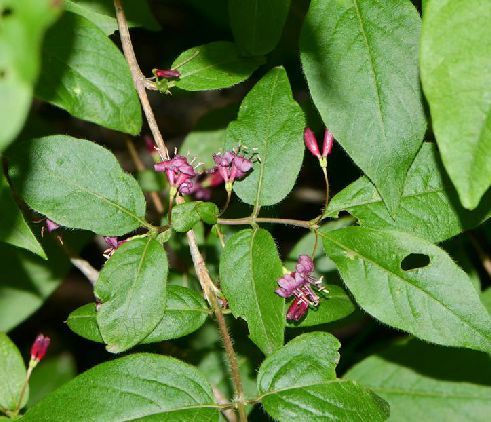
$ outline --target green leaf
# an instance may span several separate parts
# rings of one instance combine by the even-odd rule
[[[477,226],[491,215],[489,201],[483,201],[480,207],[472,212],[464,209],[460,204],[454,193],[453,187],[447,181],[436,149],[434,144],[424,143],[408,173],[402,197],[399,206],[393,216],[390,215],[376,189],[367,177],[362,177],[344,189],[332,198],[323,217],[337,217],[340,211],[345,210],[354,216],[359,220],[360,225],[373,228],[392,229],[414,233],[432,242],[440,242],[458,234],[467,229]]]
[[[53,358],[44,359],[36,368],[33,372],[29,382],[30,388],[30,392],[28,406],[31,407],[50,393],[56,389],[69,381],[76,376],[77,372],[76,364],[73,358],[69,354],[64,354]]]
[[[393,327],[407,331],[427,341],[443,345],[464,347],[491,352],[491,318],[480,302],[478,295],[466,273],[460,269],[444,251],[429,242],[406,233],[386,230],[382,231],[359,227],[351,227],[335,231],[322,233],[325,251],[336,264],[343,279],[360,306],[372,316]],[[412,259],[422,255],[428,262],[410,269],[401,269]]]
[[[166,185],[164,179],[162,178],[162,174],[156,172],[150,169],[145,169],[147,170],[140,171],[136,173],[136,178],[140,186],[144,192],[158,192],[163,191]]]
[[[257,148],[257,155],[261,161],[255,160],[252,172],[242,180],[234,184],[234,190],[241,200],[257,207],[263,205],[272,205],[281,201],[293,188],[302,163],[304,147],[303,140],[303,132],[305,121],[302,110],[293,98],[288,78],[284,68],[280,67],[271,70],[255,85],[242,102],[237,120],[229,125],[227,133],[227,150],[242,145],[247,146],[251,152],[253,148]]]
[[[335,368],[339,360],[339,341],[331,334],[320,332],[314,332],[296,337],[285,346],[267,358],[261,365],[258,375],[258,387],[261,402],[268,413],[277,420],[282,421],[292,420],[311,421],[341,420],[352,421],[383,421],[389,417],[389,408],[386,402],[369,390],[355,382],[336,378]]]
[[[294,328],[308,327],[332,322],[349,316],[356,308],[350,298],[340,286],[330,284],[326,284],[325,287],[329,293],[323,294],[320,298],[320,302],[317,308],[313,309],[309,309],[306,316],[299,322],[289,322],[287,326]]]
[[[286,320],[284,314],[284,300],[275,294],[276,282],[282,274],[282,266],[274,240],[266,230],[260,229],[245,229],[233,235],[226,243],[220,262],[220,280],[222,290],[229,303],[230,309],[235,317],[240,317],[247,321],[251,340],[268,356],[283,345],[284,337],[284,329]]]
[[[16,144],[9,158],[9,172],[13,185],[29,206],[62,226],[90,230],[102,235],[113,236],[122,235],[144,225],[145,203],[143,194],[134,178],[124,172],[111,152],[93,142],[60,135],[36,139]]]
[[[491,184],[491,161],[487,152],[491,147],[491,57],[489,53],[489,46],[491,42],[491,31],[488,24],[491,19],[491,3],[478,0],[458,1],[444,0],[433,0],[426,5],[421,43],[421,74],[424,91],[430,106],[433,129],[445,167],[460,196],[461,201],[466,208],[473,209],[478,205],[481,198]]]
[[[368,357],[346,373],[346,378],[358,381],[368,386],[390,403],[391,421],[442,421],[455,422],[467,420],[482,421],[487,420],[491,411],[491,369],[491,361],[489,355],[472,351],[438,347],[413,340],[403,344],[395,344],[382,353]]]
[[[42,247],[26,222],[22,214],[12,196],[9,185],[4,175],[0,171],[0,221],[2,222],[0,226],[0,241],[28,250],[47,260],[47,257]]]
[[[175,86],[181,89],[189,91],[196,91],[220,89],[229,87],[239,83],[245,80],[264,62],[263,58],[253,58],[241,57],[237,48],[234,43],[223,41],[218,41],[188,49],[179,55],[172,64],[172,69],[178,69],[181,75],[179,79],[175,81]]]
[[[484,291],[482,292],[480,297],[482,302],[490,314],[491,314],[491,287],[489,287]]]
[[[26,370],[24,362],[20,353],[15,345],[6,334],[0,332],[0,411],[14,411],[17,407],[24,382],[26,378]],[[27,388],[21,406],[22,407],[26,404],[29,393]]]
[[[107,35],[113,34],[118,28],[117,22],[115,16],[114,0],[65,0],[65,8],[66,10],[83,16],[100,28]],[[138,1],[138,2],[123,0],[122,2],[129,27],[142,27],[155,31],[161,28],[153,16],[146,1]]]
[[[47,420],[55,422],[79,422],[91,420],[110,421],[133,420],[181,420],[218,421],[219,407],[214,400],[211,387],[205,378],[197,369],[174,358],[149,354],[135,354],[101,364],[87,371],[55,391],[29,410],[22,419],[26,422]]]
[[[195,201],[191,202],[188,202],[176,205],[172,210],[172,228],[178,232],[186,232],[190,230],[198,223],[202,220],[208,224],[215,224],[219,213],[218,207],[214,203],[208,202]]]
[[[0,99],[0,152],[18,135],[28,114],[32,98],[33,86],[39,74],[41,42],[45,31],[52,23],[59,14],[61,4],[56,4],[51,0],[0,0]]]
[[[195,331],[202,326],[210,312],[201,296],[197,292],[181,286],[173,285],[167,285],[167,296],[165,310],[163,317],[153,331],[145,338],[140,342],[143,344],[153,343],[185,336]],[[67,323],[71,330],[82,337],[95,342],[104,343],[97,322],[96,306],[93,302],[80,307],[68,315]]]
[[[72,116],[98,124],[104,127],[135,135],[139,133],[142,125],[141,108],[128,66],[122,54],[100,29],[83,17],[70,13],[66,13],[48,32],[43,47],[43,64],[41,74],[35,89],[35,95],[40,98],[66,110]]]
[[[375,184],[391,214],[395,212],[401,196],[407,172],[422,142],[426,126],[421,99],[418,72],[418,44],[421,24],[419,14],[409,0],[393,0],[389,2],[374,2],[370,0],[312,0],[302,31],[301,42],[301,59],[311,94],[325,124],[353,160]]]
[[[238,45],[250,55],[265,55],[274,49],[281,37],[290,6],[290,0],[229,0],[229,8],[230,22],[235,39]]]
[[[66,254],[60,247],[58,241],[47,236],[43,242],[48,258],[48,262],[29,252],[0,243],[0,265],[2,269],[0,273],[0,331],[9,331],[23,321],[42,305],[47,298],[59,285],[67,274],[70,268],[70,262]],[[79,250],[81,244],[87,240],[87,236],[76,233],[65,232],[63,236],[65,243],[75,250]]]
[[[122,352],[141,342],[145,338],[154,330],[161,320],[165,311],[168,265],[166,253],[162,246],[155,240],[150,237],[146,238],[136,238],[121,245],[103,267],[95,287],[95,293],[102,302],[97,312],[97,320],[100,331],[109,351],[116,353]]]

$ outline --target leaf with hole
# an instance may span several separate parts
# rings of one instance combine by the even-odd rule
[[[63,226],[90,230],[102,235],[111,236],[123,235],[145,224],[145,198],[135,179],[123,171],[114,155],[103,147],[89,141],[60,135],[56,135],[32,140],[16,144],[9,156],[9,173],[13,186],[30,207]]]
[[[283,29],[290,7],[290,0],[229,0],[229,10],[230,22],[235,39],[238,45],[247,53],[251,55],[265,55],[274,49],[281,37]]]
[[[46,29],[54,22],[61,10],[61,4],[57,5],[51,0],[0,0],[0,99],[0,153],[19,134],[31,106],[33,88],[39,73],[41,57],[40,53],[42,40]]]
[[[117,353],[125,351],[139,343],[153,331],[162,319],[165,312],[168,265],[166,253],[162,246],[154,239],[148,238],[136,238],[122,244],[105,264],[95,286],[95,293],[101,303],[97,312],[97,322],[102,336],[110,352]]]
[[[15,202],[12,196],[9,185],[4,175],[0,172],[0,221],[2,222],[0,226],[0,241],[28,250],[41,257],[47,260],[47,257],[42,247],[26,222],[22,213]]]
[[[441,0],[432,0],[425,9],[421,43],[421,74],[423,87],[431,110],[432,125],[444,165],[459,194],[462,204],[469,209],[477,207],[481,198],[491,185],[491,160],[487,152],[491,149],[491,56],[488,51],[491,40],[491,32],[489,28],[491,17],[491,5],[488,1],[474,0],[461,1]]]
[[[118,28],[117,22],[115,17],[114,0],[65,0],[65,10],[78,14],[86,18],[101,29],[107,35],[113,34]],[[135,2],[131,0],[123,0],[122,2],[129,27],[143,27],[150,30],[156,31],[160,29],[158,22],[154,18],[146,0]]]
[[[43,46],[43,62],[41,74],[35,89],[35,96],[62,108],[75,117],[95,123],[104,127],[135,135],[139,133],[142,125],[141,107],[128,66],[122,54],[110,39],[97,27],[84,17],[68,12],[48,31]]]
[[[491,360],[489,355],[473,351],[439,347],[414,340],[403,343],[395,344],[382,352],[365,359],[348,371],[345,378],[365,384],[390,403],[391,421],[433,421],[438,420],[456,422],[467,420],[486,421],[491,411]]]
[[[153,331],[145,338],[140,342],[143,344],[154,343],[185,336],[199,329],[205,322],[209,314],[209,310],[200,294],[190,289],[181,286],[173,285],[167,285],[167,298],[163,317]],[[80,336],[89,340],[101,343],[104,342],[97,323],[97,318],[96,307],[94,303],[90,303],[80,307],[68,315],[67,323],[71,330]]]
[[[347,153],[376,186],[391,214],[395,214],[402,193],[406,175],[423,139],[426,125],[421,98],[418,71],[418,50],[421,22],[418,12],[409,0],[394,0],[390,1],[354,0],[335,1],[327,0],[312,0],[303,26],[300,45],[302,64],[313,100],[324,122]]]
[[[26,376],[26,368],[22,357],[18,349],[5,333],[0,332],[0,411],[15,411],[19,403],[19,399]],[[29,394],[29,390],[27,389],[21,403],[21,408],[26,404]]]
[[[242,180],[234,183],[234,190],[241,200],[256,207],[278,203],[292,190],[301,167],[304,149],[303,138],[303,132],[305,121],[302,110],[293,98],[289,81],[286,72],[282,66],[271,70],[259,81],[247,95],[242,102],[237,120],[229,124],[227,132],[227,141],[226,146],[229,151],[239,145],[246,146],[251,153],[256,147],[257,158],[254,162],[252,171]]]
[[[266,230],[260,229],[245,229],[233,235],[226,243],[220,261],[220,277],[221,287],[234,316],[246,320],[251,340],[268,356],[283,345],[285,324],[286,320],[284,314],[284,300],[275,294],[276,282],[282,274],[282,266],[274,240]]]
[[[218,41],[188,49],[179,55],[174,61],[172,65],[172,69],[177,69],[180,73],[180,77],[174,82],[176,87],[188,91],[197,91],[227,88],[237,84],[247,79],[264,61],[261,57],[250,58],[241,56],[235,44],[225,41]]]
[[[150,354],[135,354],[101,364],[85,372],[52,393],[28,410],[23,418],[25,422],[48,420],[54,422],[100,420],[108,421],[127,420],[197,420],[207,422],[218,421],[220,407],[215,402],[211,387],[206,379],[197,369],[174,358]]]
[[[355,382],[337,378],[335,369],[340,357],[338,351],[340,344],[338,340],[329,333],[315,332],[301,335],[292,340],[265,360],[261,365],[258,375],[258,387],[261,402],[268,414],[277,420],[282,421],[292,420],[313,421],[338,420],[383,421],[389,417],[389,406],[385,401],[363,386]]]
[[[440,242],[458,234],[467,229],[477,226],[491,215],[491,210],[489,206],[491,195],[483,201],[478,209],[471,211],[466,210],[461,206],[452,186],[448,181],[442,167],[438,152],[434,144],[424,143],[408,173],[401,200],[394,216],[390,215],[375,187],[367,177],[361,177],[337,194],[332,198],[323,217],[337,217],[340,211],[345,210],[358,219],[360,224],[366,227],[397,230],[411,232],[433,242]]]
[[[328,256],[335,262],[344,281],[359,305],[372,316],[393,327],[401,329],[430,342],[444,345],[470,348],[491,352],[491,318],[479,300],[479,296],[466,273],[459,268],[443,250],[425,240],[406,233],[387,230],[377,230],[360,227],[351,227],[331,232],[322,232],[324,248]],[[416,258],[415,254],[423,255],[426,262],[417,262],[415,266],[407,257]],[[405,271],[400,265],[406,260],[409,270]],[[429,261],[428,265],[420,266]]]

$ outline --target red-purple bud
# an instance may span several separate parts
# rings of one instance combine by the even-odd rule
[[[35,340],[31,348],[31,361],[35,362],[36,364],[43,359],[50,343],[50,338],[41,334],[39,334]]]
[[[152,137],[151,137],[147,135],[144,138],[146,150],[151,154],[155,153],[157,151]]]
[[[45,223],[47,231],[50,233],[56,230],[60,227],[58,224],[51,220],[47,218],[46,217]]]
[[[323,147],[322,155],[323,157],[327,157],[331,152],[333,145],[334,140],[333,135],[327,128],[325,129]]]
[[[287,319],[291,321],[299,321],[306,313],[309,307],[308,302],[302,298],[299,298],[297,296],[291,304],[287,312]]]
[[[155,69],[154,72],[155,76],[166,79],[178,78],[180,77],[180,73],[178,70],[166,69]]]
[[[320,154],[317,141],[314,133],[310,128],[306,128],[304,132],[304,136],[305,144],[308,149],[312,154],[318,158],[320,157]]]

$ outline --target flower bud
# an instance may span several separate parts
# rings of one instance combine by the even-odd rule
[[[323,146],[322,157],[327,157],[331,152],[333,145],[334,137],[333,139],[333,134],[327,128],[325,129]]]
[[[35,366],[42,360],[45,355],[47,350],[50,343],[50,338],[40,333],[35,340],[31,348],[31,365]]]
[[[166,79],[179,78],[181,73],[177,70],[167,69],[154,69],[153,73],[154,73],[157,77]]]
[[[320,154],[317,141],[314,133],[310,128],[306,128],[304,132],[304,138],[305,144],[307,148],[312,154],[318,158],[320,158]]]

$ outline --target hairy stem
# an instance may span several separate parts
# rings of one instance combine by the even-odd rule
[[[133,162],[137,170],[141,172],[145,170],[145,166],[140,158],[136,149],[131,139],[127,139],[126,142],[127,148]],[[164,208],[161,200],[157,193],[158,192],[150,192],[150,196],[156,210],[161,216],[164,212]]]
[[[137,61],[131,40],[125,14],[120,0],[114,0],[114,3],[123,52],[130,69],[137,92],[149,126],[158,149],[160,155],[163,160],[169,158],[168,150],[159,129],[146,92],[146,88],[148,82],[142,73]]]
[[[196,236],[193,230],[187,231],[187,237],[194,266],[197,276],[207,300],[210,304],[214,312],[230,366],[232,380],[236,396],[236,403],[240,421],[247,421],[244,402],[245,399],[240,374],[239,367],[233,345],[222,310],[215,292],[216,288],[212,280],[206,267],[205,261],[198,248]],[[185,201],[180,197],[177,198],[178,203]]]
[[[310,221],[291,219],[271,218],[267,218],[250,216],[250,217],[241,218],[235,219],[218,219],[218,224],[227,225],[249,225],[257,223],[265,223],[282,224],[294,226],[301,227],[308,229],[314,229],[318,227],[316,221]]]

